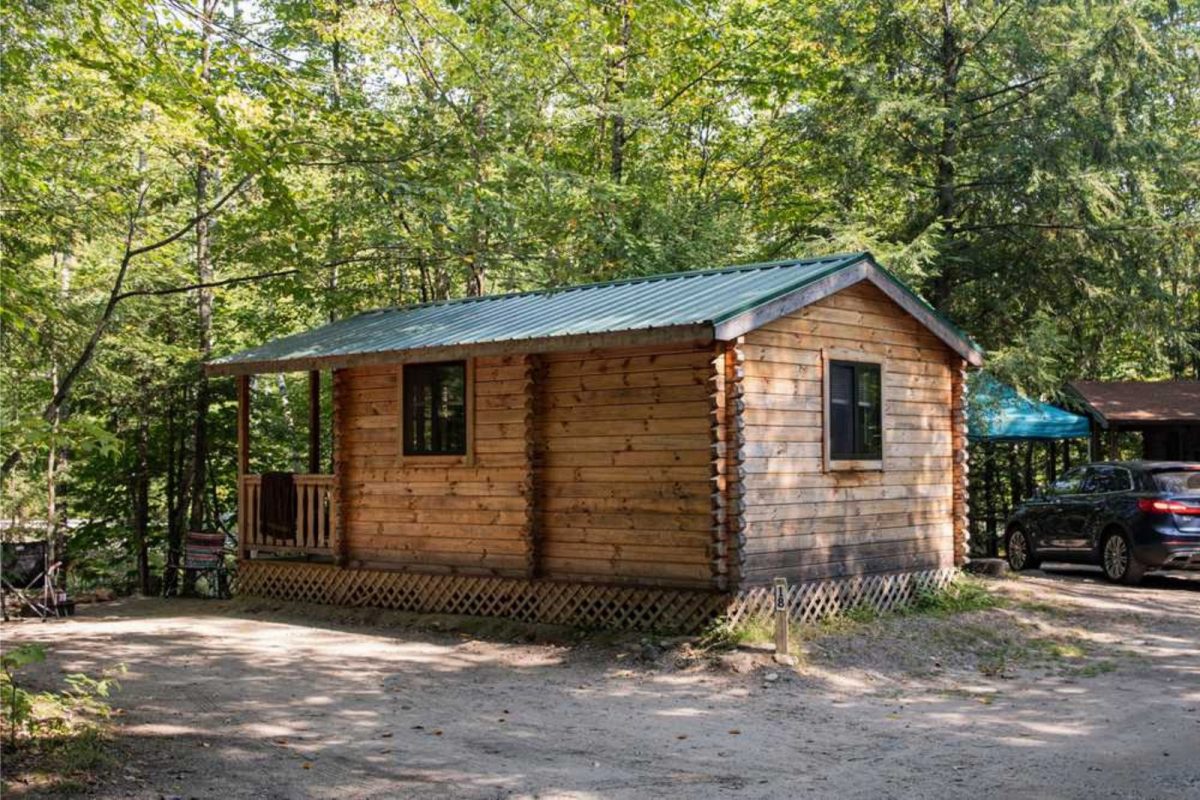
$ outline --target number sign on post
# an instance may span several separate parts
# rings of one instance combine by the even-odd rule
[[[775,648],[776,657],[787,656],[790,650],[788,641],[789,629],[788,620],[787,583],[785,578],[779,577],[774,580],[773,591],[776,629],[775,634]]]

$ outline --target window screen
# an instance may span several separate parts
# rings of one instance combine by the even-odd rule
[[[461,455],[466,453],[467,432],[466,415],[466,370],[465,361],[406,365],[403,369],[403,451],[405,455]]]
[[[881,367],[877,364],[840,361],[831,361],[830,365],[829,386],[829,424],[830,458],[836,460],[882,460],[882,410]]]

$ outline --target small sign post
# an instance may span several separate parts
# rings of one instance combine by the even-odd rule
[[[776,577],[774,581],[773,589],[774,597],[775,629],[775,654],[777,660],[789,655],[789,627],[787,593],[787,580],[782,577]]]

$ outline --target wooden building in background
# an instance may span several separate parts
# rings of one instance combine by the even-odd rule
[[[1132,431],[1141,434],[1142,458],[1148,460],[1187,461],[1200,462],[1200,380],[1172,380],[1168,381],[1075,381],[1068,386],[1092,421],[1092,439],[1091,456],[1093,460],[1116,459],[1120,457],[1118,435],[1123,432]]]
[[[970,340],[872,259],[864,253],[632,279],[558,289],[441,302],[371,312],[215,360],[210,373],[239,376],[239,592],[287,599],[642,629],[694,629],[719,615],[739,617],[769,608],[771,579],[788,578],[790,608],[803,620],[861,602],[887,607],[910,596],[918,582],[945,582],[966,553],[964,371],[982,358]],[[298,371],[333,372],[333,474],[261,475],[251,471],[249,374]]]

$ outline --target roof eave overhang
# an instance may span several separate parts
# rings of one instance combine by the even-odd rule
[[[1085,413],[1097,424],[1103,429],[1108,429],[1110,426],[1110,422],[1100,410],[1093,406],[1089,400],[1074,382],[1070,382],[1067,387],[1070,392],[1082,407]]]
[[[983,352],[967,337],[881,267],[868,254],[863,257],[817,280],[777,296],[757,306],[714,324],[715,339],[729,341],[782,317],[821,300],[864,280],[869,281],[878,288],[972,366],[979,367],[983,365]]]
[[[345,354],[277,359],[261,359],[249,358],[227,361],[210,362],[203,367],[209,376],[238,375],[325,370],[392,363],[441,361],[475,357],[552,352],[579,351],[603,348],[667,344],[707,345],[714,341],[713,326],[707,322],[656,328],[510,340]]]

